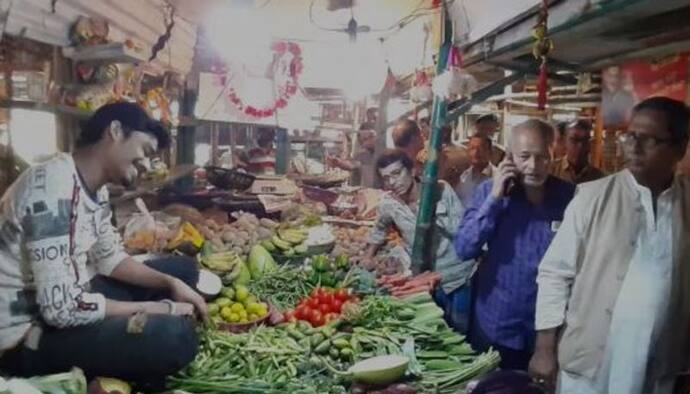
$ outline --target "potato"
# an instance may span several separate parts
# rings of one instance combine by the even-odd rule
[[[232,231],[227,231],[222,234],[222,239],[227,242],[228,242],[232,241],[235,237]]]

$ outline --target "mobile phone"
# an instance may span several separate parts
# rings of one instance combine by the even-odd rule
[[[514,177],[510,177],[505,180],[504,188],[506,196],[510,196],[515,191],[518,181],[519,180]],[[508,152],[507,154],[506,152],[506,160],[512,163],[513,163],[512,153]]]

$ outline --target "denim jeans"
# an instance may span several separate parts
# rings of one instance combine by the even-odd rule
[[[441,286],[437,288],[433,295],[434,300],[439,307],[444,310],[444,318],[450,327],[459,333],[465,335],[469,328],[470,312],[471,298],[470,285],[469,282],[448,294],[445,293]]]
[[[166,375],[175,373],[192,361],[197,354],[198,342],[194,321],[188,318],[168,315],[149,315],[141,333],[128,333],[127,329],[130,316],[118,316],[108,317],[96,324],[60,329],[44,325],[36,351],[20,345],[4,354],[0,361],[0,369],[15,376],[27,376],[42,375],[67,371],[76,366],[82,369],[88,377],[104,376],[142,383],[155,382],[148,385],[159,387]],[[91,282],[91,291],[103,294],[108,299],[120,301],[155,301],[170,297],[166,291],[146,289],[124,283],[108,277],[96,276]],[[148,266],[156,270],[179,278],[194,288],[198,279],[198,271],[193,260],[180,257],[170,257],[145,262]]]

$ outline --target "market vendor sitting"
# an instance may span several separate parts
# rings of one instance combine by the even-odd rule
[[[104,105],[87,121],[72,154],[61,154],[24,172],[0,200],[0,372],[18,376],[40,375],[67,371],[78,366],[89,376],[109,376],[143,384],[150,389],[158,388],[166,375],[176,372],[195,358],[198,342],[193,316],[205,319],[207,311],[203,298],[191,288],[198,282],[199,273],[193,260],[176,257],[139,263],[125,252],[119,235],[110,223],[112,215],[108,201],[106,183],[130,184],[137,176],[139,164],[157,150],[169,146],[169,134],[159,123],[151,120],[139,106],[127,102]]]
[[[464,209],[454,190],[445,181],[438,181],[436,194],[438,198],[430,240],[432,267],[411,266],[413,272],[431,270],[441,274],[441,283],[434,295],[435,301],[446,311],[446,318],[451,326],[462,333],[467,330],[469,307],[469,289],[467,283],[473,267],[472,262],[461,262],[457,257],[453,247],[453,241]],[[364,258],[364,263],[370,263],[386,239],[388,227],[395,226],[400,231],[408,253],[410,253],[414,240],[416,222],[419,202],[420,184],[414,177],[414,164],[407,154],[400,150],[388,150],[379,157],[376,164],[377,171],[386,192],[378,207],[378,216],[375,226],[370,235],[369,246]]]
[[[257,175],[275,175],[276,171],[276,153],[274,148],[275,132],[273,129],[259,129],[256,142],[258,146],[249,150],[240,161],[239,166],[251,173]]]

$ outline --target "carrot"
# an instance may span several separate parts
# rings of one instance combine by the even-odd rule
[[[419,286],[421,287],[412,288],[404,290],[401,290],[395,291],[391,293],[393,296],[400,297],[404,296],[418,293],[423,292],[428,292],[432,290],[433,289],[429,286]]]

